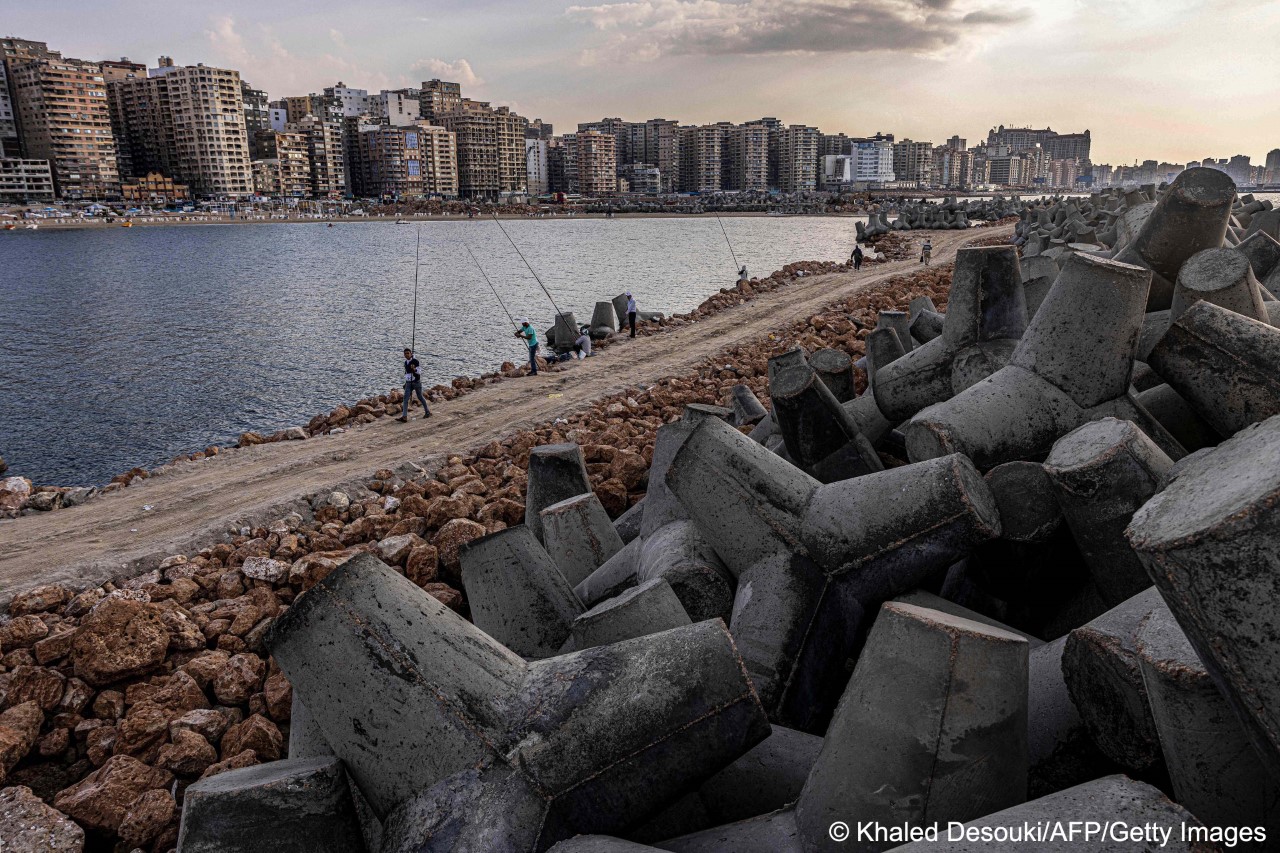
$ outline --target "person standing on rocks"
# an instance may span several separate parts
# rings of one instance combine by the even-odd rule
[[[860,270],[864,258],[864,254],[859,246],[855,245],[855,248],[852,253],[851,258],[853,265],[855,271]]]
[[[404,394],[402,404],[402,416],[396,420],[403,423],[407,422],[411,396],[415,395],[421,403],[425,413],[424,418],[431,418],[431,413],[422,390],[419,360],[415,357],[412,349],[404,348]]]
[[[528,347],[530,368],[530,375],[538,375],[537,357],[538,347],[538,339],[536,330],[532,327],[531,323],[526,319],[521,321],[522,324],[515,333],[516,337],[523,338]]]
[[[634,339],[636,336],[636,324],[638,309],[637,303],[631,292],[626,292],[627,304],[626,308],[627,312],[627,316],[630,332],[630,337]]]

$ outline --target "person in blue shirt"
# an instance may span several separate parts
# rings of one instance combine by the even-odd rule
[[[411,398],[414,394],[421,403],[425,413],[424,418],[430,418],[431,414],[422,390],[419,360],[415,357],[412,349],[404,348],[404,392],[402,410],[402,416],[396,420],[403,423],[407,421]]]
[[[537,333],[528,320],[523,320],[522,324],[514,335],[524,339],[528,347],[529,353],[530,375],[538,375],[537,359],[538,347],[538,338]]]

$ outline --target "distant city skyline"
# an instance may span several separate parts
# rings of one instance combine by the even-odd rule
[[[885,132],[940,144],[954,134],[979,143],[993,125],[1051,127],[1060,132],[1092,131],[1094,162],[1122,165],[1148,159],[1177,163],[1247,154],[1256,165],[1280,144],[1280,109],[1270,91],[1280,60],[1263,50],[1225,49],[1247,34],[1252,44],[1280,30],[1280,8],[1234,0],[1132,0],[1123,4],[1076,0],[1052,5],[1003,6],[984,0],[695,0],[576,3],[443,0],[426,6],[402,0],[367,0],[357,5],[326,0],[279,0],[270,4],[225,0],[216,7],[157,6],[136,0],[23,4],[0,0],[6,35],[41,40],[68,56],[97,60],[125,57],[154,66],[159,55],[234,69],[275,98],[317,92],[337,81],[374,91],[413,85],[436,76],[461,83],[465,93],[552,123],[562,132],[609,115],[637,121],[659,116],[691,124],[748,120],[768,115],[854,136]]]

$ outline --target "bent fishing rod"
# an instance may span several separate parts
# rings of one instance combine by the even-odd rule
[[[482,266],[471,250],[468,244],[463,243],[464,248],[488,285],[511,323],[518,331],[519,327],[503,302],[498,292],[487,275]]]
[[[558,315],[563,313],[536,272],[507,232],[494,212],[492,215],[494,221],[525,264],[547,297]]]
[[[417,234],[415,248],[414,279],[414,289],[413,314],[411,340],[411,345],[410,349],[416,351],[416,327],[419,280],[421,229],[421,224],[417,229]]]
[[[713,214],[720,226],[735,265],[735,272],[741,269],[742,266],[736,257],[733,247],[721,218],[713,210]]]

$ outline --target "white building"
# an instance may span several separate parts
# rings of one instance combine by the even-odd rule
[[[372,100],[367,90],[347,87],[340,81],[336,86],[326,88],[323,93],[335,106],[336,110],[341,117],[351,117],[369,113],[374,109]]]
[[[384,91],[371,98],[370,114],[393,126],[408,126],[416,123],[421,118],[419,100],[406,96],[403,92]]]
[[[525,149],[528,193],[532,196],[543,195],[549,193],[548,151],[548,140],[541,139],[525,138]]]
[[[270,130],[278,132],[284,132],[288,123],[288,113],[287,109],[282,107],[278,108],[272,107],[268,112]]]
[[[852,184],[856,179],[856,167],[857,159],[855,155],[826,155],[821,158],[822,164],[821,172],[819,176],[819,189],[829,192],[838,192],[845,186]]]
[[[896,179],[893,167],[893,142],[885,140],[867,140],[854,143],[854,154],[856,161],[854,181],[858,183],[882,183],[891,182]]]

